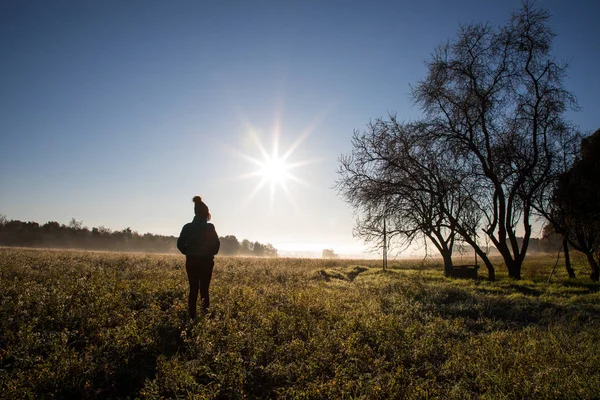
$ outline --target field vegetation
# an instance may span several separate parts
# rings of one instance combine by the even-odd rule
[[[0,397],[9,399],[30,398],[321,398],[409,399],[426,398],[552,399],[600,397],[600,285],[586,280],[567,280],[563,267],[547,282],[555,260],[547,256],[525,260],[522,281],[509,280],[500,267],[496,281],[445,279],[441,261],[390,261],[389,271],[383,272],[378,261],[244,258],[217,257],[211,292],[212,312],[190,323],[186,315],[187,286],[183,256],[0,248]],[[576,264],[582,277],[588,267]]]

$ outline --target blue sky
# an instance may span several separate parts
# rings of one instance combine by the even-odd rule
[[[303,250],[318,251],[332,247],[337,253],[358,255],[363,249],[361,240],[352,238],[353,210],[333,191],[339,155],[350,152],[353,129],[362,129],[370,120],[394,111],[403,119],[419,118],[419,108],[410,102],[410,85],[425,77],[425,65],[435,46],[455,37],[459,25],[479,21],[503,25],[521,1],[330,1],[0,1],[0,7],[0,212],[10,219],[69,222],[72,216],[86,225],[176,235],[193,214],[192,196],[202,194],[211,211],[218,233],[271,243],[287,254]],[[541,0],[537,3],[550,11],[555,34],[554,56],[570,63],[566,85],[578,97],[582,110],[569,116],[585,133],[600,128],[598,113],[600,35],[597,26],[600,1]],[[248,158],[263,160],[255,137],[270,154],[276,135],[280,155],[292,148],[287,163],[305,163],[290,171],[302,182],[289,179],[272,194],[268,183],[256,191],[260,176],[240,177],[258,169]]]

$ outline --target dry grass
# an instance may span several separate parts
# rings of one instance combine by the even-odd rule
[[[187,287],[181,256],[0,249],[0,385],[2,398],[244,398],[472,398],[598,398],[600,394],[600,301],[599,286],[583,279],[569,282],[560,273],[546,283],[554,258],[530,258],[521,281],[509,281],[499,268],[499,281],[447,280],[436,260],[423,264],[414,260],[392,261],[388,272],[382,272],[379,261],[218,258],[211,290],[213,308],[211,317],[188,323],[185,310]]]

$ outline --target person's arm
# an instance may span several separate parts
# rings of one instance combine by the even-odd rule
[[[216,255],[219,251],[220,247],[220,241],[214,225],[211,224],[212,227],[211,232],[211,236],[212,250],[211,248],[212,255]]]
[[[186,226],[188,225],[184,225],[184,226],[177,241],[177,247],[181,253],[185,255],[186,239],[187,241],[186,234]]]

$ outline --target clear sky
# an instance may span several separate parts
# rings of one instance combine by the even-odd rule
[[[394,112],[402,119],[418,119],[421,111],[410,102],[410,86],[426,76],[425,64],[436,46],[454,38],[460,25],[482,20],[502,25],[520,5],[520,0],[320,1],[89,1],[44,1],[0,0],[0,213],[11,219],[68,223],[72,216],[86,225],[178,236],[182,225],[193,218],[192,196],[200,194],[209,206],[218,233],[273,244],[282,253],[329,248],[345,256],[363,252],[362,240],[352,238],[353,212],[333,189],[340,154],[350,152],[353,129],[362,130],[370,120]],[[583,109],[570,117],[586,133],[599,128],[600,2],[596,0],[541,0],[537,3],[552,12],[551,24],[556,34],[554,55],[570,62],[567,86],[578,98]],[[286,155],[287,170],[265,170],[262,175],[254,174],[266,160],[259,147],[272,157],[276,140],[278,159]],[[271,181],[260,186],[266,176]]]

